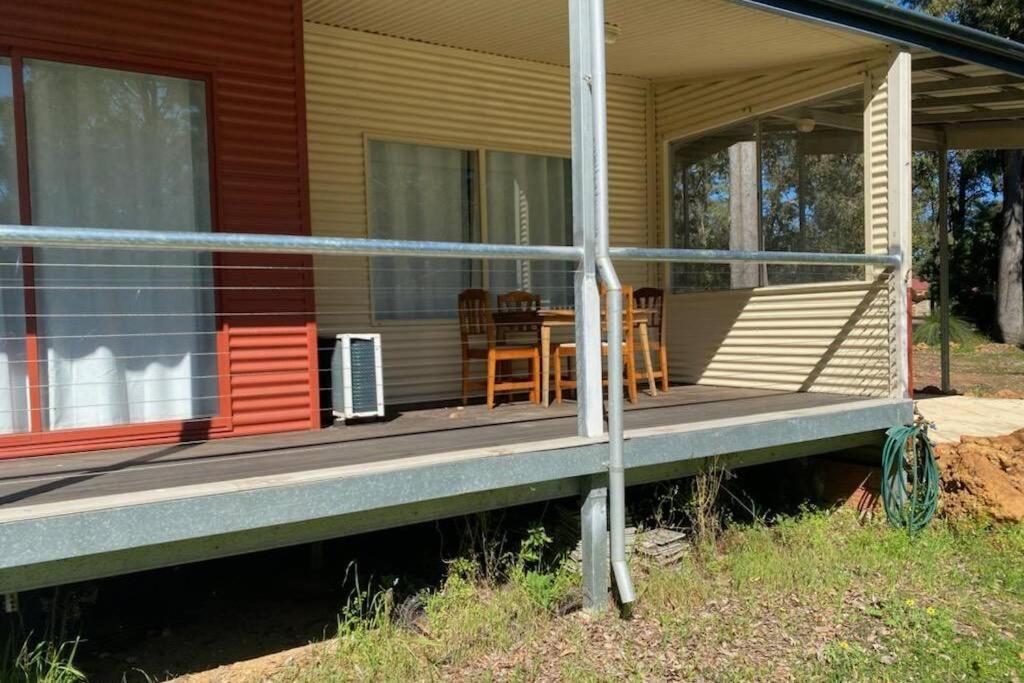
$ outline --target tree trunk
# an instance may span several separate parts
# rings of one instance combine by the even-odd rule
[[[997,321],[1002,338],[1005,343],[1024,346],[1024,283],[1021,278],[1024,267],[1024,206],[1022,198],[1022,164],[1024,156],[1020,150],[1004,151],[1004,196],[1002,214],[1002,232],[1000,246],[1000,257],[997,290]]]

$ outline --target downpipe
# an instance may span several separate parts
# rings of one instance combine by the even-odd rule
[[[606,287],[607,301],[608,384],[609,484],[609,510],[611,566],[621,606],[626,607],[635,601],[635,591],[626,559],[625,530],[625,493],[623,415],[623,354],[622,287],[610,256],[610,232],[609,228],[607,122],[604,0],[591,0],[591,77],[594,145],[596,261],[596,267]]]
[[[624,606],[635,602],[635,593],[626,558],[625,529],[625,493],[623,415],[623,357],[621,349],[623,344],[622,299],[621,284],[608,254],[598,254],[596,264],[607,293],[608,392],[609,478],[609,509],[611,566],[620,601]]]

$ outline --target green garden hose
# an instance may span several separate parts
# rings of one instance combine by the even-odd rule
[[[928,435],[928,424],[918,419],[913,425],[892,427],[888,431],[883,453],[881,493],[887,518],[892,525],[905,529],[912,535],[927,526],[936,512],[939,493],[939,473],[933,447]]]

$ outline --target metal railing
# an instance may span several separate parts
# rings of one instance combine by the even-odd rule
[[[596,281],[583,276],[587,252],[581,247],[500,245],[287,236],[276,234],[215,233],[76,227],[0,225],[0,248],[32,248],[45,257],[31,267],[65,269],[70,273],[41,283],[2,282],[4,289],[45,290],[88,292],[99,300],[113,292],[149,292],[157,297],[176,297],[182,292],[220,297],[238,293],[264,302],[226,315],[247,320],[249,326],[272,335],[275,321],[286,315],[310,321],[352,312],[339,304],[314,303],[309,310],[270,305],[276,297],[288,300],[310,292],[318,298],[325,294],[347,302],[350,292],[366,293],[370,288],[370,270],[365,265],[337,266],[326,257],[400,257],[481,261],[535,261],[567,263],[577,274],[574,289],[579,305],[597,305],[596,292],[581,298],[582,288],[596,288]],[[898,375],[904,373],[906,359],[891,351],[901,334],[906,334],[906,311],[896,305],[906,297],[906,283],[895,276],[902,262],[896,255],[826,254],[631,248],[612,248],[603,240],[596,243],[595,262],[600,279],[608,287],[606,333],[608,348],[619,348],[623,342],[621,285],[613,263],[638,261],[699,264],[742,263],[875,267],[889,283],[888,330],[890,357]],[[625,555],[625,499],[623,355],[617,353],[607,353],[608,400],[607,415],[611,565],[621,599],[628,604],[634,596]],[[107,341],[135,334],[142,338],[164,338],[175,335],[218,334],[213,322],[225,312],[213,309],[199,311],[135,310],[91,312],[71,310],[61,314],[83,322],[83,333],[65,336],[90,339],[98,349]],[[578,412],[599,411],[601,407],[586,404],[595,393],[584,385],[596,382],[596,396],[601,397],[601,374],[586,373],[582,367],[596,359],[585,357],[586,349],[597,352],[597,368],[601,368],[601,331],[597,326],[598,339],[586,339],[587,327],[578,325],[573,336],[577,344]],[[86,250],[98,254],[113,252],[149,253],[166,251],[202,255],[197,263],[164,264],[139,260],[121,264],[100,256],[68,262],[48,260],[44,250]],[[159,279],[136,282],[114,273],[127,268],[190,272],[218,269],[229,282]],[[23,312],[3,312],[5,322],[21,317],[31,322],[34,333],[5,332],[4,341],[46,342],[47,338],[38,334],[49,313],[30,306]],[[212,253],[315,256],[318,260],[302,265],[260,262],[259,258],[241,263],[214,262]],[[224,356],[231,350],[208,344],[196,353],[208,355],[211,379],[237,381],[241,378]],[[154,318],[185,318],[205,315],[205,325],[175,332],[168,329],[131,331],[134,322]],[[334,270],[367,282],[322,285],[313,275],[324,275]],[[35,391],[60,388],[60,378],[43,380],[37,366],[44,362],[37,350],[35,378],[30,379]],[[401,282],[401,269],[386,275],[384,288],[411,290],[417,284]],[[149,362],[160,356],[158,350],[113,358],[120,361]],[[110,271],[103,282],[81,274],[82,267]],[[268,283],[257,274],[267,271],[286,274],[285,282]],[[455,306],[432,311],[447,317],[446,325],[454,326]],[[128,323],[103,333],[105,322],[123,317]],[[246,401],[273,401],[249,390]],[[271,357],[269,372],[296,373],[290,366],[278,371]],[[64,378],[81,389],[86,384],[79,377]],[[892,382],[891,395],[900,396],[900,382]],[[579,435],[594,436],[580,420]],[[41,415],[33,420],[33,431],[40,431]],[[32,410],[44,411],[38,395]],[[454,303],[457,287],[446,293]],[[607,234],[606,215],[598,218]],[[593,319],[602,317],[599,310],[590,310]],[[200,397],[223,401],[220,394]],[[419,366],[413,359],[405,370]],[[438,396],[442,400],[453,400],[457,396]]]

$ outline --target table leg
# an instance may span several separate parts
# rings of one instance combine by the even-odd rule
[[[642,352],[651,395],[658,396],[654,374],[649,339],[648,328],[646,322],[640,322],[638,325],[640,335],[641,347]]]
[[[551,328],[547,325],[541,325],[541,362],[542,406],[546,408],[549,404],[550,371],[551,349]]]

